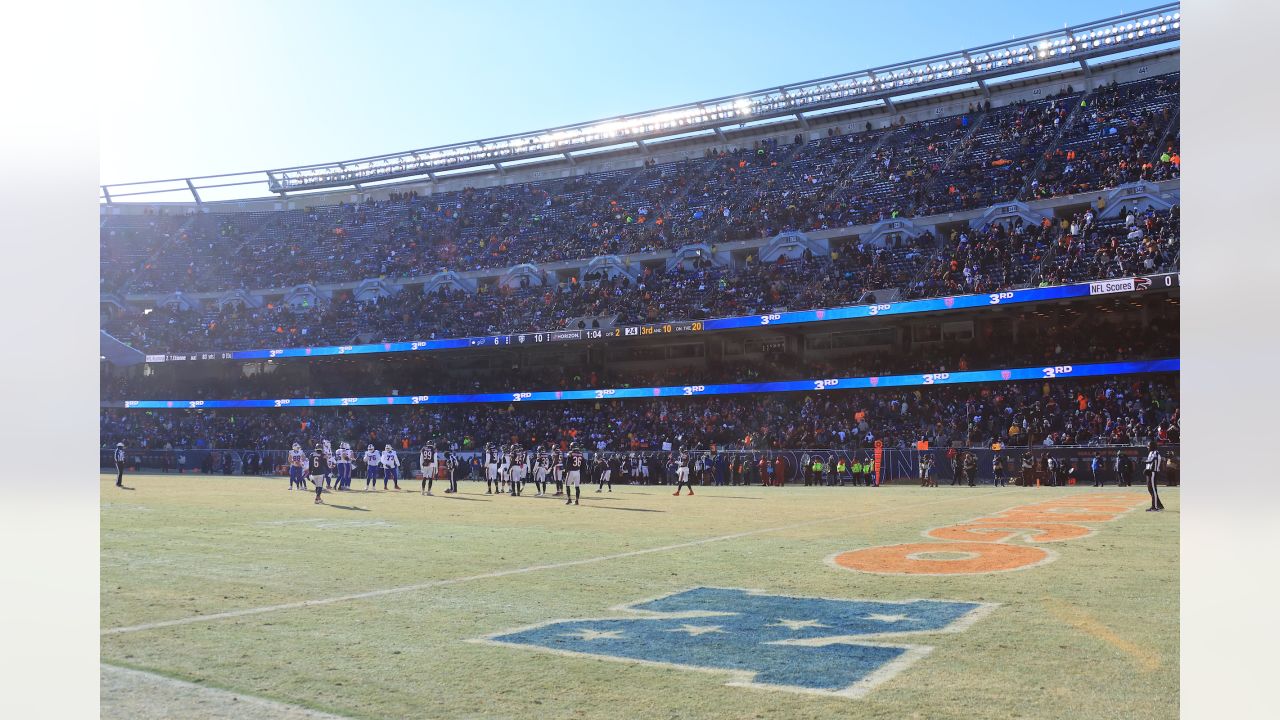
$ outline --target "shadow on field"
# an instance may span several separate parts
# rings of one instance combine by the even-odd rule
[[[132,491],[136,489],[135,487],[120,485],[119,486],[115,486],[117,489],[126,490]]]
[[[355,506],[348,506],[329,503],[324,503],[327,507],[344,510],[349,510],[366,512],[369,511],[368,509]]]
[[[441,495],[438,497],[442,497],[445,499],[464,500],[471,501],[479,501],[486,502],[491,501],[485,498],[467,497],[462,497],[456,494],[451,493],[446,495]]]
[[[605,505],[589,504],[583,507],[590,507],[625,511],[640,512],[660,512],[658,513],[666,512],[665,510],[641,508],[621,507]]]

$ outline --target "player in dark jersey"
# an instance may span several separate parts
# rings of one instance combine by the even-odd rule
[[[513,444],[509,447],[508,454],[509,458],[508,481],[509,485],[508,490],[509,494],[516,497],[522,493],[525,468],[524,461],[524,454],[523,450],[519,444]]]
[[[679,455],[677,462],[677,489],[673,495],[678,496],[681,494],[681,488],[686,487],[689,489],[688,495],[694,495],[690,478],[689,456],[687,452],[682,450]]]
[[[595,461],[597,466],[595,472],[598,484],[597,493],[603,492],[606,483],[612,493],[612,479],[616,462],[615,458],[605,459],[598,454]]]
[[[553,478],[556,488],[555,497],[562,495],[564,485],[565,467],[566,460],[563,452],[559,448],[555,448],[553,455],[553,464],[552,466]]]
[[[328,476],[328,468],[326,456],[320,444],[316,444],[315,448],[310,458],[310,468],[309,477],[316,490],[315,501],[316,504],[322,504],[323,501],[321,496]]]
[[[422,485],[421,492],[422,495],[432,495],[431,491],[433,482],[437,473],[437,454],[434,445],[428,443],[421,448],[420,455],[420,460],[419,465]]]
[[[595,487],[595,492],[604,492],[604,483],[609,483],[609,491],[613,492],[613,467],[599,452],[595,455],[595,459],[591,464],[591,478],[599,487]]]
[[[510,482],[512,457],[510,446],[499,448],[498,467],[498,484],[495,493],[500,494],[508,491]]]
[[[493,443],[486,443],[483,455],[484,468],[486,483],[486,494],[493,494],[497,488],[498,454],[496,447]]]
[[[546,495],[548,484],[548,477],[552,470],[552,461],[550,448],[544,445],[538,448],[536,458],[536,466],[534,470],[534,479],[537,490],[536,497],[542,497]]]
[[[580,499],[580,489],[582,473],[587,471],[586,459],[579,445],[574,442],[566,459],[565,491],[566,497],[566,505],[578,504]]]

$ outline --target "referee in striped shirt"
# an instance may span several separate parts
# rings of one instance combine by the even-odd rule
[[[117,487],[123,487],[122,482],[123,475],[126,459],[125,448],[123,442],[117,442],[114,452],[114,461],[117,471],[117,479],[115,483]]]
[[[1145,460],[1145,471],[1148,490],[1151,497],[1151,507],[1146,511],[1163,511],[1164,507],[1158,496],[1158,474],[1164,461],[1157,448],[1157,441],[1153,439],[1148,442],[1148,453]]]

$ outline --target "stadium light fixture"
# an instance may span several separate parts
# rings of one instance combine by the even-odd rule
[[[691,132],[716,130],[748,119],[765,120],[924,91],[1060,65],[1180,40],[1180,14],[1177,2],[1150,9],[932,57],[749,93],[550,129],[352,160],[240,174],[254,179],[230,185],[266,185],[271,192],[282,194],[427,175],[439,172],[611,146]],[[162,191],[120,192],[119,188],[154,185],[155,181],[103,186],[111,198],[158,193]]]

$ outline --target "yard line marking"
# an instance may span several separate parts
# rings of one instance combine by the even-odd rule
[[[101,663],[102,681],[103,717],[159,718],[182,717],[233,717],[239,720],[349,720],[349,718],[278,701],[106,663]]]
[[[503,570],[462,577],[430,581],[413,585],[369,591],[333,597],[278,604],[108,629],[101,631],[102,636],[142,631],[314,606],[366,599],[464,583],[478,580],[491,579],[546,570],[560,569],[692,547],[762,534],[857,518],[938,504],[954,502],[1001,493],[991,492],[954,497],[910,505],[895,505],[875,510],[775,527],[759,529],[651,548],[589,558]]]
[[[1160,667],[1161,663],[1160,656],[1153,651],[1121,637],[1110,628],[1091,616],[1087,611],[1069,604],[1064,601],[1044,598],[1043,602],[1052,614],[1062,621],[1096,638],[1129,655],[1137,661],[1142,671],[1148,673]]]

